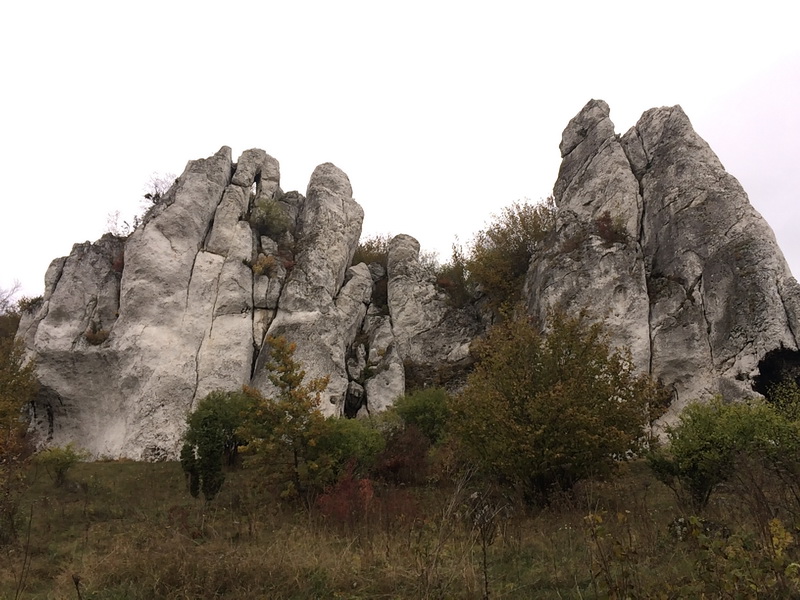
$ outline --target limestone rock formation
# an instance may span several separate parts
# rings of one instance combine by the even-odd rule
[[[554,190],[558,225],[548,250],[534,259],[525,284],[529,311],[540,316],[557,303],[574,310],[589,309],[610,325],[613,343],[630,348],[637,365],[671,387],[674,393],[672,416],[687,402],[719,394],[732,399],[750,396],[762,362],[769,352],[781,348],[797,352],[800,289],[791,275],[769,226],[755,211],[737,180],[725,171],[717,157],[693,129],[681,107],[651,109],[621,138],[615,134],[605,102],[591,100],[566,128],[561,145],[563,161]]]
[[[43,443],[59,445],[75,442],[96,456],[123,456],[156,460],[175,456],[189,411],[209,392],[253,385],[268,395],[274,391],[264,368],[269,358],[265,338],[280,335],[297,344],[296,358],[303,364],[308,378],[328,377],[322,411],[328,415],[364,416],[388,407],[405,391],[405,360],[426,354],[428,361],[463,359],[473,330],[459,340],[460,352],[419,351],[419,338],[441,324],[448,310],[432,283],[422,276],[417,260],[418,244],[406,236],[411,252],[393,246],[391,279],[404,278],[403,296],[377,304],[372,290],[388,276],[378,265],[350,265],[361,233],[363,211],[353,198],[349,178],[331,163],[318,166],[311,177],[306,196],[280,190],[279,164],[262,150],[246,150],[235,164],[226,146],[209,159],[191,161],[170,191],[154,205],[138,228],[126,239],[107,235],[95,244],[77,244],[69,257],[54,260],[46,276],[46,292],[40,310],[23,321],[20,333],[38,364],[41,392],[33,407],[35,427]]]
[[[267,336],[284,336],[297,345],[296,355],[310,378],[329,378],[321,409],[329,416],[366,417],[388,407],[408,389],[432,384],[458,388],[471,366],[470,343],[485,331],[479,300],[456,309],[419,258],[419,242],[404,234],[389,241],[387,264],[352,264],[364,217],[346,174],[330,163],[318,166],[311,176],[306,195],[281,190],[279,163],[261,149],[246,150],[235,164],[227,146],[209,158],[191,161],[170,190],[152,206],[141,225],[126,239],[107,235],[95,243],[76,244],[69,256],[53,261],[45,277],[46,291],[37,313],[24,315],[19,333],[36,362],[42,390],[33,406],[34,428],[43,444],[78,444],[94,455],[154,460],[176,456],[187,415],[208,392],[253,385],[268,395],[274,392],[264,367],[269,362]],[[720,394],[732,399],[748,396],[783,369],[800,369],[800,287],[791,275],[769,227],[750,205],[745,192],[694,130],[680,107],[650,109],[625,136],[617,136],[605,102],[593,100],[566,126],[560,148],[563,160],[554,188],[556,227],[534,256],[526,277],[524,295],[528,311],[542,320],[553,307],[587,311],[607,323],[613,344],[629,349],[637,368],[662,380],[675,393],[671,417],[689,400]]]

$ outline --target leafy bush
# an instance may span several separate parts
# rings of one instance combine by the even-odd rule
[[[612,218],[609,212],[605,211],[601,216],[597,218],[595,222],[597,233],[606,243],[606,245],[611,245],[615,243],[623,243],[627,240],[627,236],[624,223],[620,217],[616,218]]]
[[[587,324],[585,317],[570,317],[557,312],[550,317],[547,336],[542,335],[526,316],[513,318],[496,325],[476,350],[479,361],[463,392],[455,396],[451,406],[453,430],[465,451],[481,470],[516,488],[529,503],[546,503],[554,491],[571,489],[578,481],[595,476],[602,477],[613,472],[619,459],[632,452],[639,452],[647,441],[644,428],[663,412],[667,396],[651,379],[636,374],[628,354],[610,350],[600,324]]]
[[[373,482],[367,478],[359,477],[355,474],[354,461],[350,461],[345,471],[335,484],[325,489],[324,493],[317,499],[316,504],[323,516],[331,520],[341,527],[350,528],[365,518],[369,513],[375,496]]]
[[[260,234],[268,236],[273,239],[278,240],[282,234],[288,231],[290,227],[289,219],[286,213],[277,200],[262,197],[257,199],[250,213],[250,223]]]
[[[433,444],[437,443],[443,435],[449,414],[448,406],[449,396],[443,388],[433,387],[421,389],[406,395],[395,402],[394,408],[406,425],[413,425],[419,428],[423,435]]]
[[[454,244],[452,248],[451,260],[447,262],[437,268],[435,272],[437,285],[446,292],[453,306],[457,308],[461,308],[467,305],[471,298],[471,294],[469,290],[467,264],[463,249],[458,244]]]
[[[275,273],[278,267],[278,259],[271,255],[268,256],[263,254],[259,254],[255,262],[253,262],[252,267],[253,273],[258,276],[265,275],[272,277]]]
[[[385,441],[381,433],[366,421],[360,419],[328,418],[320,424],[313,452],[313,459],[319,466],[321,471],[318,478],[322,481],[335,481],[347,467],[355,475],[366,473],[372,468],[385,446]],[[329,472],[324,474],[323,469]]]
[[[35,313],[42,305],[44,301],[42,296],[30,297],[24,296],[19,299],[17,303],[17,307],[20,312],[27,313]]]
[[[735,475],[740,462],[744,457],[754,458],[760,464],[777,471],[796,471],[796,455],[800,449],[800,430],[771,406],[756,400],[746,403],[724,403],[719,397],[708,403],[693,403],[685,408],[675,426],[667,428],[668,444],[651,452],[648,461],[656,476],[673,490],[680,500],[696,510],[705,507],[714,491],[723,483],[728,481]]]
[[[76,464],[88,458],[89,454],[82,450],[76,450],[73,444],[71,443],[64,447],[54,447],[43,450],[36,455],[34,459],[37,464],[45,468],[53,480],[56,487],[61,487],[66,483],[68,471]]]
[[[533,204],[516,202],[503,210],[487,228],[477,233],[465,252],[460,247],[455,247],[451,261],[440,275],[440,279],[448,285],[442,286],[447,290],[452,289],[459,303],[463,298],[464,284],[468,288],[479,289],[489,299],[489,306],[497,316],[502,306],[514,304],[520,297],[523,281],[533,255],[555,226],[555,205],[551,197],[541,203]]]
[[[356,265],[362,263],[366,264],[377,263],[381,265],[384,269],[388,269],[388,249],[391,236],[387,234],[382,235],[373,235],[360,240],[353,257],[351,264]]]
[[[36,395],[38,388],[34,363],[25,359],[25,348],[21,340],[15,339],[19,318],[19,312],[10,301],[10,295],[0,288],[0,544],[4,544],[15,536],[15,515],[17,507],[17,499],[24,486],[22,469],[30,453],[30,448],[25,433],[28,425],[24,408]]]
[[[428,470],[428,452],[430,448],[430,442],[416,425],[409,425],[389,433],[384,450],[378,458],[375,470],[376,475],[383,480],[396,484],[418,484],[425,480]]]
[[[767,392],[767,401],[781,414],[791,421],[800,421],[800,387],[796,381],[790,378],[786,378],[772,385]]]
[[[206,500],[210,502],[216,496],[224,482],[223,462],[231,467],[236,463],[238,448],[245,442],[238,432],[257,401],[257,392],[248,388],[244,388],[239,392],[212,392],[202,399],[194,412],[187,417],[187,428],[181,453],[181,465],[187,477],[190,493],[196,497],[202,492]]]

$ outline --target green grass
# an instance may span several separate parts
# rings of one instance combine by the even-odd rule
[[[26,575],[19,599],[78,599],[73,576],[79,577],[82,599],[325,598],[484,598],[483,550],[472,513],[483,504],[470,496],[476,488],[443,485],[393,489],[377,485],[367,514],[339,524],[325,519],[317,508],[304,509],[289,505],[260,487],[258,472],[246,469],[230,473],[220,495],[209,506],[189,496],[178,463],[99,462],[78,464],[69,472],[67,485],[57,488],[44,470],[31,467],[19,505],[16,541],[0,549],[0,598],[15,598],[19,576]],[[494,494],[484,504],[501,512],[492,522],[486,565],[491,598],[527,599],[564,598],[745,598],[798,597],[791,565],[799,556],[793,523],[784,517],[784,531],[793,540],[780,542],[778,529],[761,536],[757,517],[733,490],[721,495],[704,516],[705,521],[681,539],[670,531],[670,523],[683,514],[670,491],[652,478],[644,464],[634,462],[615,482],[582,484],[574,496],[564,496],[545,509],[527,510]]]

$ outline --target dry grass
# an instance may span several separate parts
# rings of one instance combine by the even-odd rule
[[[376,486],[375,500],[364,518],[345,527],[325,520],[314,508],[310,511],[287,506],[258,487],[257,473],[247,470],[230,473],[221,494],[210,506],[188,496],[178,463],[99,462],[77,465],[65,486],[56,489],[43,471],[32,470],[19,513],[17,541],[1,550],[5,554],[0,571],[0,598],[14,598],[24,561],[30,559],[22,599],[76,599],[74,576],[79,576],[82,599],[337,598],[483,598],[487,575],[491,598],[661,598],[700,597],[758,597],[707,593],[713,583],[694,566],[698,560],[713,560],[718,574],[726,567],[709,545],[721,536],[680,540],[670,532],[669,524],[681,514],[668,490],[652,479],[641,463],[612,483],[583,485],[575,496],[564,497],[545,510],[529,512],[499,496],[485,496],[487,505],[498,509],[484,567],[475,524],[476,489],[451,485],[396,490]],[[747,515],[733,513],[729,499],[721,496],[721,503],[711,508],[707,520],[742,525]],[[770,589],[765,572],[762,590]],[[783,549],[798,554],[795,544]],[[25,534],[31,514],[29,543]]]

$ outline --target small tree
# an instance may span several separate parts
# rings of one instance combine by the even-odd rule
[[[527,317],[510,318],[493,328],[477,349],[478,363],[463,392],[455,397],[451,405],[453,431],[467,453],[483,471],[518,489],[529,503],[547,502],[552,491],[571,489],[577,481],[594,476],[602,477],[611,473],[618,461],[629,453],[640,451],[647,439],[645,428],[663,411],[666,396],[648,377],[636,374],[628,354],[610,350],[600,325],[587,323],[585,318],[555,313],[550,317],[547,335],[542,335]]]
[[[238,448],[245,443],[239,434],[239,430],[260,396],[248,387],[238,392],[212,392],[200,401],[196,410],[186,418],[188,427],[184,437],[184,444],[181,451],[181,465],[187,477],[190,493],[196,497],[202,492],[206,500],[210,502],[218,493],[225,480],[223,465],[234,466],[236,463]]]
[[[85,451],[76,449],[72,443],[64,447],[54,447],[43,450],[35,456],[35,463],[41,465],[50,475],[56,487],[61,487],[67,482],[67,473],[73,466],[81,461],[86,459],[90,455]]]
[[[25,435],[27,429],[24,408],[34,397],[38,388],[34,364],[25,358],[25,349],[21,341],[14,338],[19,320],[19,311],[12,301],[12,296],[17,290],[13,289],[9,291],[0,290],[0,544],[14,536],[14,516],[17,504],[17,497],[22,484],[21,469],[28,455],[28,450]]]
[[[259,396],[242,431],[256,453],[260,455],[268,476],[274,483],[283,486],[282,494],[286,497],[307,497],[310,487],[321,470],[316,458],[315,447],[324,425],[325,418],[319,410],[320,397],[328,382],[327,377],[304,382],[306,373],[294,358],[296,345],[281,337],[268,336],[266,342],[271,354],[266,369],[270,372],[269,379],[276,389],[276,396],[269,398]]]

